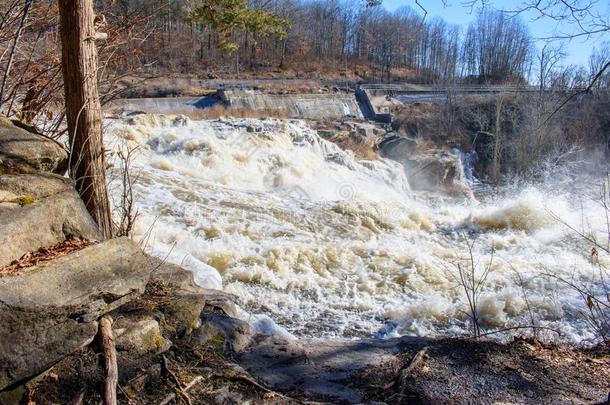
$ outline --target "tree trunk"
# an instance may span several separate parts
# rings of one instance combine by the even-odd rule
[[[92,0],[59,0],[61,41],[62,45],[62,64],[64,83],[66,110],[71,154],[70,159],[70,175],[76,182],[76,187],[89,212],[97,223],[104,237],[108,238],[112,237],[112,226],[110,206],[108,198],[105,170],[105,160],[102,136],[102,116],[97,84],[97,54],[95,44],[94,14]]]

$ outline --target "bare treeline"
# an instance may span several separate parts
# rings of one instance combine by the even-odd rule
[[[607,161],[610,154],[610,118],[608,114],[610,103],[607,92],[596,92],[573,99],[562,107],[560,114],[551,115],[566,98],[566,92],[549,90],[542,92],[528,92],[509,94],[467,95],[450,92],[445,102],[433,104],[422,103],[402,105],[395,108],[394,128],[407,137],[418,138],[439,145],[448,145],[466,151],[475,151],[478,158],[477,173],[487,182],[496,183],[512,176],[527,178],[546,175],[548,169],[563,167],[578,163],[582,167],[597,170],[596,164]]]
[[[213,70],[224,75],[256,70],[294,71],[296,75],[327,70],[344,71],[359,69],[358,76],[370,80],[412,79],[423,82],[449,81],[467,77],[477,81],[492,82],[519,81],[527,75],[532,54],[532,41],[525,25],[517,18],[509,18],[500,12],[486,11],[466,30],[437,18],[425,19],[419,11],[406,6],[392,13],[381,7],[367,7],[364,2],[345,0],[250,0],[250,7],[267,9],[290,23],[286,37],[279,38],[246,32],[232,32],[232,40],[240,46],[237,52],[228,54],[217,49],[221,37],[208,26],[190,21],[186,17],[197,3],[191,0],[117,0],[110,6],[107,1],[98,1],[98,9],[106,10],[109,24],[131,15],[150,16],[145,24],[153,24],[155,29],[145,41],[139,61],[155,72],[196,72]]]
[[[375,81],[405,80],[420,83],[507,83],[540,82],[541,87],[585,87],[608,61],[608,46],[600,48],[591,59],[588,67],[562,65],[563,52],[560,46],[549,46],[537,51],[525,25],[517,17],[491,10],[483,12],[466,28],[449,24],[439,18],[425,18],[422,10],[403,7],[392,13],[381,7],[368,7],[365,1],[335,0],[250,0],[250,7],[268,10],[289,22],[285,36],[279,37],[236,30],[230,32],[231,39],[238,45],[236,52],[230,53],[217,49],[224,37],[207,25],[187,17],[200,2],[193,0],[97,0],[94,7],[98,16],[96,22],[108,36],[108,40],[99,44],[99,78],[102,102],[121,95],[128,87],[113,85],[128,75],[130,84],[147,77],[174,74],[192,74],[206,78],[243,78],[247,76],[289,78],[324,78]],[[44,133],[57,134],[61,132],[62,91],[57,3],[53,0],[0,0],[0,64],[2,71],[0,86],[0,111],[36,125]],[[608,69],[595,83],[595,87],[608,87],[610,74]]]

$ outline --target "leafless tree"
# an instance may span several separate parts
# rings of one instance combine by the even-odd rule
[[[464,241],[467,248],[467,255],[463,261],[455,264],[457,274],[451,273],[462,289],[466,297],[468,305],[468,312],[465,313],[470,319],[474,337],[478,338],[483,335],[481,320],[479,316],[479,306],[480,298],[493,264],[494,256],[494,250],[492,249],[488,262],[482,265],[478,261],[474,254],[475,241],[464,235]]]

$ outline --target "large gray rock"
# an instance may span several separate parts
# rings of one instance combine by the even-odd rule
[[[469,198],[474,198],[465,176],[462,164],[458,156],[438,148],[418,144],[416,140],[400,136],[396,134],[388,134],[378,146],[382,156],[399,162],[404,166],[410,185],[414,190],[433,191],[441,191],[452,195],[465,196]]]
[[[59,175],[42,173],[35,174],[5,174],[0,176],[0,190],[5,190],[20,196],[31,196],[38,199],[44,198],[53,195],[69,190],[73,189],[73,183],[68,179]]]
[[[127,239],[114,239],[28,269],[0,278],[0,391],[40,373],[74,351],[90,343],[96,335],[98,318],[135,298],[143,292],[149,276],[146,257],[134,243]]]
[[[206,344],[210,342],[222,343],[224,351],[228,353],[240,353],[246,350],[252,342],[255,333],[247,322],[229,316],[207,313],[201,313],[202,326],[193,334],[193,340],[200,344]]]
[[[155,257],[150,256],[148,257],[151,276],[151,282],[158,282],[169,285],[173,289],[177,296],[185,296],[190,297],[199,295],[204,298],[206,306],[216,308],[221,312],[230,316],[237,316],[237,311],[236,304],[239,302],[237,297],[219,290],[207,289],[199,286],[195,283],[192,271],[183,268],[177,265],[167,262]]]
[[[453,195],[460,195],[472,197],[472,192],[465,177],[463,168],[459,157],[447,152],[438,150],[433,150],[423,154],[414,156],[409,159],[402,161],[406,171],[411,187],[416,190],[441,191]]]
[[[380,376],[385,374],[383,369],[392,369],[404,352],[401,347],[408,345],[420,348],[427,340],[423,338],[407,337],[396,339],[381,340],[373,339],[352,340],[334,339],[318,339],[286,340],[276,336],[257,336],[245,351],[237,355],[238,363],[264,385],[281,392],[296,392],[304,394],[305,398],[334,403],[362,403],[366,395],[364,388],[369,384],[369,373]],[[374,382],[380,386],[387,384],[389,380]]]
[[[69,181],[59,176],[44,174],[22,174],[20,175],[4,175],[0,176],[0,243],[0,268],[7,265],[27,253],[35,251],[42,247],[52,246],[71,237],[77,237],[90,240],[100,240],[101,236],[95,223],[87,211],[83,203]]]
[[[15,173],[30,173],[38,171],[57,173],[64,174],[68,164],[68,154],[58,143],[53,140],[31,132],[16,126],[8,119],[4,117],[0,117],[0,174]]]
[[[382,156],[391,159],[399,161],[409,159],[416,154],[418,146],[416,140],[400,136],[395,133],[390,133],[380,142],[378,147]]]

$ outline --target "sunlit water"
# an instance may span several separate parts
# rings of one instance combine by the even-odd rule
[[[137,177],[138,220],[135,235],[153,254],[193,270],[198,283],[206,287],[221,288],[240,297],[244,316],[261,332],[278,331],[296,336],[382,337],[406,334],[431,336],[467,334],[471,332],[465,291],[459,286],[457,264],[469,268],[467,240],[474,241],[473,255],[480,275],[488,265],[491,271],[481,289],[478,314],[485,332],[534,323],[561,331],[560,341],[583,342],[593,338],[592,330],[579,313],[585,308],[581,294],[546,273],[557,274],[580,285],[599,289],[600,266],[610,265],[608,256],[591,257],[591,246],[578,240],[554,215],[578,229],[590,228],[601,241],[607,239],[603,209],[588,198],[577,198],[568,190],[573,181],[556,188],[551,180],[544,185],[513,188],[479,203],[469,200],[456,200],[445,196],[411,192],[401,166],[391,161],[357,161],[353,156],[321,138],[302,121],[232,119],[212,121],[191,121],[182,117],[143,115],[121,120],[108,120],[107,145],[115,151],[136,148],[132,171]]]

